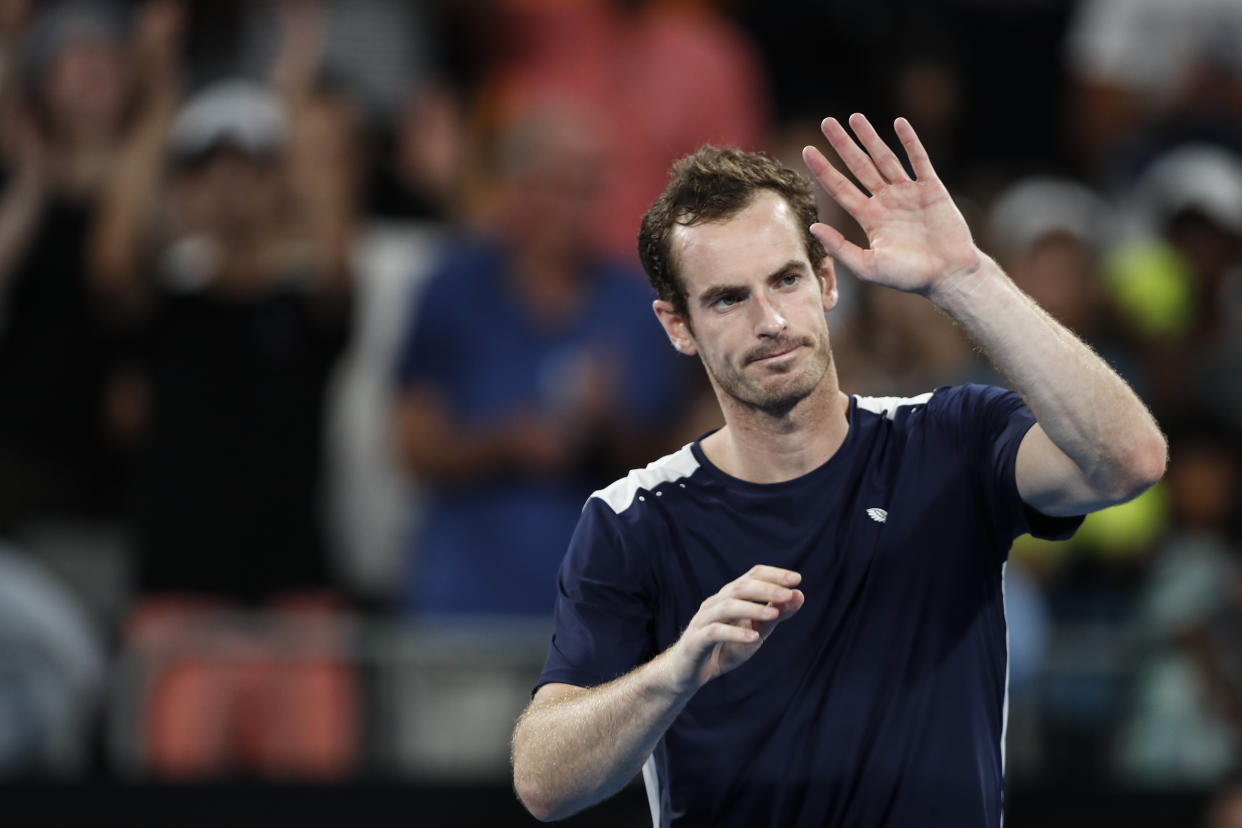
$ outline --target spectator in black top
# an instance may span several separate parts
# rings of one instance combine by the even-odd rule
[[[6,78],[4,117],[0,121],[5,154],[0,212],[0,531],[18,537],[33,522],[92,520],[116,514],[116,468],[106,440],[104,392],[108,352],[95,314],[85,250],[90,227],[111,163],[135,112],[145,103],[134,72],[141,49],[130,45],[127,19],[110,6],[62,3],[47,7],[33,22],[22,43],[21,61]]]
[[[336,92],[311,85],[309,72],[282,85],[283,96],[263,84],[237,80],[211,85],[128,148],[99,224],[94,251],[112,305],[134,333],[138,453],[135,522],[140,600],[132,615],[127,638],[150,663],[170,666],[154,681],[144,723],[148,759],[156,772],[180,777],[243,771],[284,776],[334,776],[349,769],[356,743],[353,678],[341,655],[342,640],[319,514],[323,397],[333,362],[345,343],[351,302],[347,254],[357,195],[357,112]],[[230,613],[241,608],[262,608],[263,625]],[[309,70],[315,63],[303,54],[295,64]]]
[[[324,549],[317,517],[323,391],[332,362],[344,343],[348,304],[345,233],[339,206],[320,203],[343,192],[330,168],[319,164],[315,177],[329,182],[316,191],[299,185],[291,173],[311,174],[304,153],[280,99],[263,85],[233,80],[211,86],[193,98],[172,123],[168,141],[172,173],[163,179],[157,157],[145,176],[127,182],[135,199],[156,208],[145,215],[115,199],[116,215],[106,217],[99,250],[103,261],[130,261],[146,283],[129,284],[125,302],[141,320],[141,361],[148,402],[142,437],[138,507],[139,587],[145,592],[190,592],[250,601],[290,590],[327,587]],[[303,128],[311,111],[331,126],[331,104],[313,104],[301,113]],[[335,135],[320,124],[316,152]],[[126,287],[124,273],[111,273],[119,295]],[[128,239],[136,246],[127,257],[115,250]],[[122,227],[128,214],[143,219],[137,227]]]

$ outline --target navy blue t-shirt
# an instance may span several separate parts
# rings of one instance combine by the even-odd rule
[[[661,826],[788,826],[996,828],[1001,824],[1008,657],[1001,572],[1013,538],[1024,532],[1057,539],[1071,535],[1082,518],[1047,518],[1022,504],[1014,472],[1018,446],[1035,419],[1016,394],[995,387],[945,387],[913,399],[852,397],[847,439],[827,463],[800,478],[776,484],[754,484],[727,475],[708,462],[697,441],[625,477],[589,498],[560,570],[553,641],[540,681],[595,686],[626,673],[672,645],[705,599],[758,563],[799,570],[806,601],[800,612],[780,625],[749,662],[703,686],[667,731],[653,755]]]

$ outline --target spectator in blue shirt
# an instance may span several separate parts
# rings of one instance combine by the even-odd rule
[[[673,358],[661,344],[642,275],[593,257],[589,246],[591,215],[599,189],[598,147],[588,127],[567,108],[548,106],[525,113],[500,130],[494,147],[498,182],[486,231],[451,242],[421,295],[399,358],[397,420],[402,462],[430,491],[423,519],[411,536],[405,606],[413,616],[510,615],[547,616],[557,566],[587,494],[661,441],[676,399]]]

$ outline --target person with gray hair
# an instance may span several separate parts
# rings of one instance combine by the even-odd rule
[[[423,290],[401,346],[396,367],[396,422],[401,464],[430,492],[423,518],[411,533],[403,604],[410,615],[425,621],[481,616],[546,617],[549,608],[542,594],[553,582],[561,547],[571,534],[584,494],[663,440],[671,423],[678,391],[671,354],[637,331],[657,332],[638,273],[591,252],[590,230],[599,202],[600,138],[579,107],[551,103],[511,114],[496,125],[486,158],[485,214],[472,234],[449,243]]]

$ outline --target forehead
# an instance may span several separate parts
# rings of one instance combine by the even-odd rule
[[[791,260],[807,260],[803,232],[796,214],[783,197],[766,190],[759,193],[750,204],[728,219],[675,227],[671,239],[671,249],[686,291],[692,296],[713,285],[741,283],[757,277],[766,277]]]

